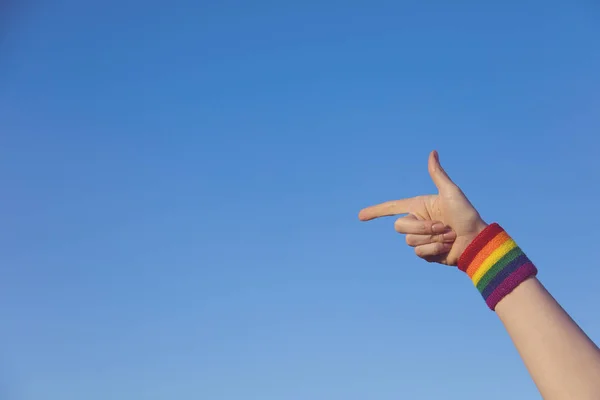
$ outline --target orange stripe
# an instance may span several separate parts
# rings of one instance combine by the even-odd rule
[[[502,231],[486,244],[476,256],[470,264],[466,272],[471,279],[472,277],[479,268],[484,261],[491,255],[491,253],[505,242],[511,238],[505,231]]]

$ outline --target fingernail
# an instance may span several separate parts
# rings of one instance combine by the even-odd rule
[[[453,231],[449,231],[443,234],[443,239],[446,240],[452,240],[456,239],[456,233]]]
[[[432,225],[432,232],[437,234],[442,233],[445,231],[445,227],[444,224],[440,223],[436,223]]]
[[[444,243],[443,246],[445,252],[446,250],[446,252],[450,251],[452,247],[452,243]]]

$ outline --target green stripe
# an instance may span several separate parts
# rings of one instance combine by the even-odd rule
[[[510,251],[506,254],[491,268],[487,271],[477,285],[477,289],[481,292],[484,290],[487,285],[497,274],[500,271],[508,265],[512,261],[522,254],[523,254],[522,250],[517,246]]]

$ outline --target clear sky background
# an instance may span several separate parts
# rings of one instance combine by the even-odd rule
[[[219,1],[59,0],[35,3],[3,20],[5,33],[0,44],[0,244],[0,397],[12,400],[262,400],[531,399],[539,396],[502,326],[464,275],[455,269],[421,262],[393,229],[393,218],[364,224],[357,221],[358,209],[380,201],[433,192],[426,166],[428,151],[438,148],[443,164],[489,222],[500,221],[538,265],[541,279],[594,340],[600,341],[599,185],[600,105],[600,6],[585,0],[438,1]]]

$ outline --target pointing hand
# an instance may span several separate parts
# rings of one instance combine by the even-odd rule
[[[429,156],[428,165],[429,173],[438,190],[438,195],[425,195],[387,202],[366,208],[360,211],[359,216],[360,221],[368,221],[376,218],[401,214],[409,214],[396,220],[395,229],[400,233],[406,234],[406,243],[415,248],[415,253],[420,257],[430,262],[435,262],[448,265],[456,265],[459,258],[468,245],[486,226],[479,214],[461,190],[449,177],[441,166],[437,152],[433,151]]]

